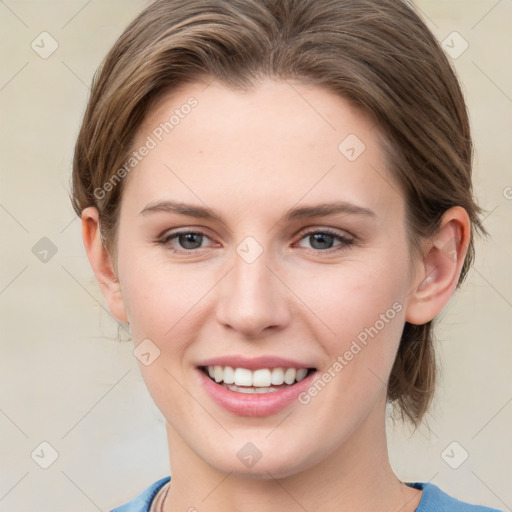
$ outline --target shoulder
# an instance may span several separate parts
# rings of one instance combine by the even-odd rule
[[[132,500],[110,511],[111,512],[149,512],[151,502],[161,487],[171,480],[169,475],[152,484],[136,497]]]
[[[459,500],[449,495],[432,483],[406,483],[410,486],[423,491],[421,499],[416,512],[504,512],[497,509],[491,508],[485,506],[467,503]]]

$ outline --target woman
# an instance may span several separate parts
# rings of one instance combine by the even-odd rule
[[[407,4],[396,0],[246,0],[242,1],[158,0],[145,9],[117,40],[95,79],[75,151],[72,202],[81,220],[86,251],[112,315],[130,327],[141,372],[151,395],[166,420],[172,479],[164,477],[117,511],[240,510],[391,511],[492,510],[457,501],[431,483],[399,481],[389,464],[385,430],[386,404],[418,426],[431,401],[436,377],[431,325],[464,278],[473,260],[475,231],[486,232],[479,220],[481,210],[472,197],[471,170],[472,145],[466,108],[456,76],[433,35]]]

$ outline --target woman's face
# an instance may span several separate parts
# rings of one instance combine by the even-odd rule
[[[167,421],[170,442],[220,470],[237,474],[285,476],[299,472],[327,458],[342,455],[349,458],[376,442],[383,433],[386,387],[407,315],[408,295],[413,286],[406,232],[404,200],[397,183],[387,171],[376,128],[369,118],[337,96],[319,87],[267,80],[248,92],[233,91],[217,83],[190,85],[163,98],[149,113],[133,143],[139,160],[124,185],[118,236],[118,273],[124,306],[140,360],[140,370],[152,396]],[[298,384],[283,383],[279,391],[267,389],[285,377],[292,383],[295,373],[287,368],[298,369]],[[232,390],[217,377],[236,384],[249,393]],[[213,380],[199,367],[210,366]],[[164,203],[180,203],[180,210]],[[234,368],[223,371],[214,366]]]

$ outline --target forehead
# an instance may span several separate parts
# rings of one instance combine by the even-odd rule
[[[228,204],[240,214],[264,210],[270,214],[269,205],[288,209],[292,204],[334,200],[343,200],[368,206],[375,210],[389,211],[390,203],[400,204],[402,199],[397,185],[387,169],[385,155],[380,144],[379,130],[368,115],[347,101],[324,88],[290,81],[264,80],[248,91],[233,90],[217,82],[189,84],[160,98],[150,111],[139,128],[133,148],[151,147],[130,174],[124,193],[139,211],[150,201],[166,197],[186,202],[204,203],[217,209]]]

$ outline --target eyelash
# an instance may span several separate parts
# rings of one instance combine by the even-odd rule
[[[306,249],[320,255],[325,254],[330,254],[347,249],[351,245],[355,242],[355,238],[348,238],[335,231],[328,228],[323,229],[312,229],[301,234],[300,241],[311,235],[318,234],[326,234],[331,236],[341,242],[341,244],[333,248],[324,250],[318,249]],[[204,237],[209,238],[205,232],[189,230],[191,231],[180,231],[167,234],[156,241],[158,243],[164,246],[173,253],[184,254],[191,254],[195,252],[199,252],[201,248],[195,249],[187,249],[177,250],[168,247],[170,240],[174,239],[182,235],[192,234],[204,236]]]

